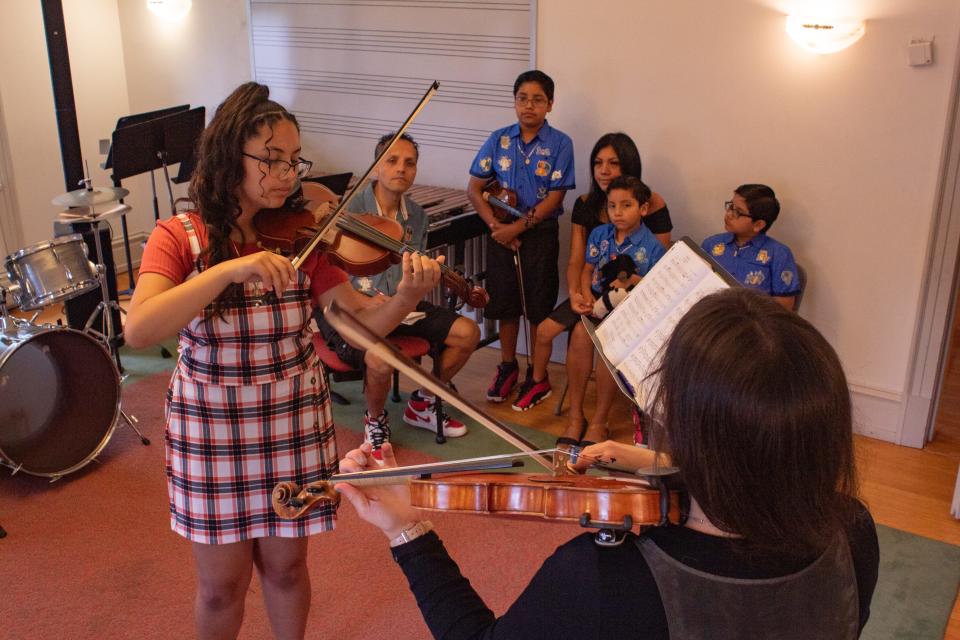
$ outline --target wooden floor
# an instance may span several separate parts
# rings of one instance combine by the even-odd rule
[[[866,437],[856,436],[856,451],[860,474],[861,494],[878,523],[951,544],[960,545],[960,522],[950,515],[950,507],[960,461],[960,354],[953,354],[944,385],[944,395],[940,405],[935,439],[923,450],[898,446]],[[560,417],[553,415],[556,403],[565,381],[563,365],[551,364],[549,374],[556,392],[542,404],[527,412],[514,412],[508,403],[496,405],[485,402],[484,393],[499,359],[499,350],[488,348],[477,351],[454,381],[463,395],[499,419],[539,429],[559,435],[566,425],[566,413]],[[627,442],[632,440],[632,428],[627,401],[622,399],[611,414],[611,437]],[[960,640],[960,597],[953,610],[945,638]],[[55,322],[60,315],[59,307],[45,310],[38,321]],[[954,328],[954,349],[960,349],[960,321]],[[592,393],[587,394],[588,417],[593,404]],[[127,285],[122,274],[119,285],[122,290]]]

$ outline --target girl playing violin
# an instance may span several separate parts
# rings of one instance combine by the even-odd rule
[[[140,349],[179,332],[179,359],[167,391],[165,451],[172,530],[191,541],[197,570],[196,621],[199,638],[236,637],[242,620],[245,595],[254,566],[260,575],[268,617],[277,638],[303,638],[310,600],[306,536],[334,528],[335,509],[326,507],[295,523],[278,520],[270,506],[270,490],[280,480],[307,482],[328,478],[337,468],[337,452],[326,380],[311,342],[310,318],[313,305],[325,306],[334,300],[353,309],[380,335],[390,332],[439,280],[439,263],[417,254],[402,256],[403,276],[395,296],[375,308],[349,285],[347,275],[315,252],[296,271],[288,258],[259,248],[253,218],[262,209],[280,207],[311,164],[302,158],[298,120],[282,106],[268,99],[269,88],[252,82],[239,86],[219,107],[200,140],[197,165],[189,190],[196,209],[159,222],[148,242],[124,331],[127,344]]]
[[[765,297],[745,289],[731,289],[703,298],[681,320],[665,348],[652,406],[654,444],[669,454],[690,497],[689,516],[684,524],[650,528],[615,547],[598,547],[589,532],[578,536],[552,553],[508,612],[497,620],[460,572],[435,532],[410,508],[406,487],[388,486],[358,488],[341,483],[335,488],[348,498],[362,518],[379,527],[391,542],[393,556],[405,573],[434,637],[481,638],[856,638],[866,622],[877,577],[879,555],[875,524],[856,496],[850,396],[837,354],[811,324]],[[368,444],[342,459],[341,470],[349,473],[372,466]],[[586,454],[611,451],[605,442],[585,449]],[[387,465],[396,464],[391,448],[384,446]]]

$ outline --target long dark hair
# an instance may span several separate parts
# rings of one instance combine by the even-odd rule
[[[678,324],[665,349],[654,399],[653,445],[669,452],[691,496],[697,500],[707,517],[720,529],[743,537],[752,547],[805,558],[822,551],[851,516],[857,490],[852,438],[851,402],[845,376],[835,351],[811,324],[764,295],[744,288],[733,288],[707,297],[695,304]]]
[[[627,134],[620,132],[606,133],[598,139],[591,152],[589,165],[591,185],[585,203],[589,210],[599,215],[603,210],[606,198],[606,194],[601,188],[595,179],[593,167],[597,156],[601,150],[607,147],[612,147],[619,161],[622,175],[630,175],[642,180],[642,164],[639,152],[634,142]]]
[[[209,267],[237,256],[229,235],[237,228],[236,220],[242,212],[236,192],[244,177],[243,157],[242,153],[245,142],[258,134],[262,126],[272,127],[279,120],[289,120],[300,130],[296,118],[282,106],[269,99],[269,87],[253,82],[248,82],[237,87],[218,107],[213,118],[201,136],[197,152],[197,162],[189,188],[189,196],[197,208],[207,228],[208,243],[201,256],[204,266]],[[212,311],[206,316],[221,314],[224,305],[242,296],[242,285],[234,284],[223,291],[214,302]]]

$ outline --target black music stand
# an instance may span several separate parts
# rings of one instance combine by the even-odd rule
[[[130,126],[188,110],[190,105],[177,106],[143,113],[124,116],[118,119],[114,131]],[[133,286],[133,277],[132,262],[126,216],[121,216],[121,228],[130,285],[128,289],[121,293],[127,294],[131,293]],[[114,149],[111,143],[105,162],[100,167],[104,169],[110,169],[114,167],[113,159]],[[121,178],[114,176],[112,184],[116,187],[122,187]],[[154,204],[155,210],[157,205],[154,197]]]
[[[150,172],[155,220],[159,220],[160,214],[153,170],[163,169],[169,195],[171,214],[175,207],[170,179],[169,167],[174,164],[187,162],[188,166],[192,166],[195,148],[205,124],[205,107],[190,109],[183,106],[142,115],[164,114],[140,120],[134,123],[127,121],[113,132],[111,150],[104,168],[112,166],[113,170],[111,177],[115,186],[120,186],[123,179],[144,173]],[[129,250],[129,241],[124,217],[122,224],[130,277],[130,290],[135,286]],[[188,180],[189,176],[181,176],[177,177]]]

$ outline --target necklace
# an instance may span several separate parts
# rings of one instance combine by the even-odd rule
[[[524,164],[528,166],[531,162],[531,158],[534,153],[540,148],[538,143],[531,149],[529,153],[524,152],[523,148],[521,146],[520,137],[517,140],[517,148],[520,153],[524,158]]]

